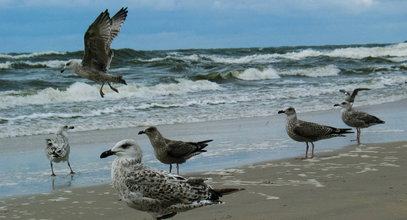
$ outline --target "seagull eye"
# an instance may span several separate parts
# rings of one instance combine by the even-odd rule
[[[132,145],[130,144],[125,144],[121,146],[123,147],[121,148],[126,149],[128,148]]]

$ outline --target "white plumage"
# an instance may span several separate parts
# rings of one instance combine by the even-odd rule
[[[69,173],[74,174],[74,172],[71,167],[69,161],[70,147],[67,134],[68,129],[74,129],[74,127],[72,126],[68,126],[64,125],[66,126],[61,126],[58,130],[55,137],[53,138],[46,139],[46,142],[45,153],[50,162],[50,163],[52,174],[50,175],[55,176],[55,174],[53,170],[53,162],[57,163],[62,162],[66,160],[71,172]]]

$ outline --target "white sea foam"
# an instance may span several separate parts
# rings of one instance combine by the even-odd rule
[[[302,76],[313,77],[318,77],[337,76],[340,72],[341,70],[337,67],[335,65],[331,64],[326,66],[310,68],[300,69],[296,69],[281,71],[278,73],[281,75]]]
[[[210,60],[217,63],[235,64],[254,63],[271,63],[276,62],[280,59],[288,59],[299,60],[311,57],[325,56],[357,59],[361,59],[369,57],[389,57],[388,59],[400,62],[407,60],[407,43],[402,43],[398,44],[381,47],[354,47],[342,48],[331,50],[305,49],[293,52],[284,53],[256,54],[236,57],[232,56],[210,55],[199,55],[195,54],[182,56],[177,53],[173,53],[163,58],[153,58],[140,61],[147,62],[157,62],[172,58],[190,61],[198,61],[202,59]]]
[[[275,79],[280,78],[280,77],[276,71],[273,68],[269,67],[271,68],[261,69],[251,68],[247,69],[242,72],[233,74],[236,78],[238,78],[242,80],[258,80]]]
[[[9,107],[34,104],[32,105],[69,102],[79,102],[100,100],[99,89],[99,85],[91,85],[84,83],[76,82],[65,90],[61,90],[57,88],[47,88],[39,91],[34,94],[22,96],[22,95],[18,96],[18,92],[12,92],[8,91],[4,92],[0,92],[0,109]],[[216,83],[205,80],[194,81],[183,79],[177,79],[177,83],[163,84],[159,84],[152,86],[145,86],[141,84],[131,84],[119,87],[120,93],[115,93],[111,91],[107,90],[108,93],[104,99],[118,99],[130,97],[140,97],[144,98],[161,96],[178,95],[209,90],[220,90],[223,88]]]
[[[47,55],[63,55],[67,53],[65,52],[48,51],[46,52],[38,52],[23,54],[12,55],[8,54],[0,54],[0,58],[13,59],[21,59],[30,58],[38,56]]]
[[[274,62],[276,57],[274,54],[254,54],[256,55],[251,55],[239,57],[227,57],[223,56],[207,55],[207,58],[215,62],[220,63],[238,64],[249,63],[267,63]]]
[[[384,57],[388,56],[393,57],[407,57],[407,43],[402,43],[398,44],[382,47],[356,47],[342,48],[331,50],[327,50],[319,51],[315,49],[308,49],[302,50],[298,52],[292,52],[284,54],[277,54],[274,56],[283,58],[300,60],[309,57],[325,56],[334,57],[341,57],[346,58],[361,59],[369,57]]]
[[[4,63],[0,63],[0,69],[11,69],[13,65],[26,65],[35,67],[36,66],[44,66],[52,68],[59,68],[63,66],[66,62],[67,61],[55,60],[50,60],[48,61],[41,62],[23,61],[18,61],[12,62],[8,61]]]
[[[12,64],[13,63],[8,61],[4,63],[0,63],[0,69],[7,69],[11,68]]]

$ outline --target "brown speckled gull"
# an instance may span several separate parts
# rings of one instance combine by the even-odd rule
[[[196,142],[188,142],[171,140],[163,137],[156,127],[152,126],[147,128],[143,131],[141,131],[137,134],[146,134],[148,137],[154,149],[155,155],[157,159],[161,162],[165,164],[170,164],[169,172],[171,173],[172,168],[172,164],[176,164],[177,168],[177,174],[179,174],[179,164],[186,162],[186,160],[203,152],[207,151],[203,149],[208,145],[207,143],[213,140],[208,140]]]
[[[352,108],[352,104],[347,101],[345,101],[339,104],[335,104],[334,106],[338,106],[342,107],[341,114],[342,119],[345,124],[352,127],[355,127],[357,131],[357,136],[356,140],[359,145],[360,143],[361,128],[366,128],[374,125],[386,123],[384,121],[376,117],[365,112],[355,110]]]
[[[310,142],[312,146],[312,153],[311,158],[315,157],[314,156],[314,142],[319,140],[326,139],[334,137],[343,136],[347,133],[352,133],[351,128],[337,128],[329,126],[322,125],[315,123],[298,120],[295,109],[292,106],[284,110],[281,110],[278,112],[279,114],[284,113],[287,115],[286,126],[286,131],[290,138],[294,139],[293,140],[306,143],[306,151],[305,158],[308,158],[308,151],[309,147],[308,142]]]
[[[155,219],[163,219],[172,217],[178,213],[196,208],[214,204],[221,204],[220,196],[242,190],[233,188],[215,189],[204,183],[204,179],[198,178],[186,178],[178,175],[156,170],[142,164],[142,152],[140,147],[134,140],[128,139],[119,142],[112,148],[102,153],[100,157],[103,158],[113,155],[117,156],[112,165],[112,175],[113,187],[118,191],[120,199],[126,203],[129,207],[150,213]]]

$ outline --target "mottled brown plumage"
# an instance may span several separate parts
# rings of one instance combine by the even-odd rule
[[[298,120],[294,107],[290,107],[285,110],[281,110],[278,112],[279,114],[284,113],[287,115],[286,126],[286,131],[290,138],[296,141],[301,142],[306,142],[306,151],[305,158],[308,158],[308,151],[309,147],[308,142],[312,143],[312,153],[311,158],[314,157],[314,142],[319,140],[326,139],[334,137],[343,136],[347,133],[352,133],[349,128],[342,129],[310,122]]]
[[[162,219],[171,217],[180,212],[209,205],[223,203],[219,200],[221,196],[241,190],[232,188],[222,189],[214,189],[205,183],[203,178],[188,178],[156,170],[142,164],[141,162],[142,156],[142,152],[140,148],[134,140],[123,140],[119,142],[110,150],[103,152],[100,157],[104,158],[115,154],[117,157],[112,164],[112,176],[113,186],[118,192],[121,200],[125,202],[130,207],[142,211],[148,212],[157,219]]]
[[[169,164],[170,166],[169,172],[171,173],[172,168],[172,164],[176,163],[177,167],[177,174],[179,174],[179,164],[186,162],[186,160],[203,152],[207,151],[203,149],[208,145],[207,143],[213,140],[208,140],[197,142],[188,142],[172,140],[163,137],[156,127],[153,126],[139,132],[139,134],[146,134],[148,137],[154,150],[156,158],[161,162],[165,164]]]
[[[118,34],[122,25],[127,17],[127,8],[122,8],[110,19],[108,10],[103,11],[88,28],[84,36],[84,55],[82,61],[76,60],[69,60],[61,71],[62,72],[66,69],[71,69],[78,75],[93,81],[102,83],[100,90],[101,97],[105,97],[102,90],[105,83],[107,83],[113,91],[118,92],[118,90],[110,85],[111,82],[126,84],[126,81],[120,76],[115,76],[107,73],[110,67],[110,64],[113,57],[113,52],[110,47],[113,40]]]
[[[344,123],[348,125],[348,126],[355,127],[357,131],[357,143],[360,144],[361,127],[362,128],[366,128],[374,125],[381,124],[385,123],[385,122],[375,116],[369,114],[365,112],[355,110],[352,108],[352,104],[347,101],[345,101],[339,104],[335,104],[334,106],[338,106],[342,107],[341,113],[341,117]]]

